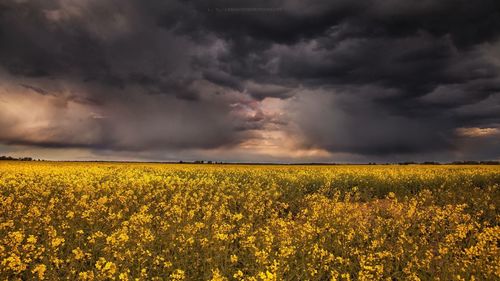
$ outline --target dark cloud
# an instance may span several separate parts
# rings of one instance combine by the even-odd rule
[[[203,77],[209,81],[216,84],[228,87],[229,88],[239,91],[243,91],[243,86],[240,80],[237,79],[224,72],[220,71],[207,71],[203,73]]]
[[[257,1],[205,1],[73,0],[21,1],[7,0],[0,3],[0,78],[3,85],[0,104],[4,108],[13,108],[15,103],[38,107],[32,118],[19,110],[2,110],[0,141],[7,144],[47,147],[75,147],[95,150],[122,151],[221,149],[240,146],[262,135],[280,132],[295,140],[295,146],[287,149],[314,149],[377,157],[406,157],[428,153],[449,154],[452,159],[460,149],[472,157],[500,158],[494,140],[466,141],[455,133],[458,128],[496,128],[500,121],[500,42],[500,3],[495,0],[485,0],[480,3],[462,0],[424,1],[377,0],[363,1],[312,1],[304,2],[289,0]],[[475,152],[472,143],[481,143],[481,151]],[[269,139],[261,137],[261,143],[267,143]]]
[[[259,84],[251,82],[247,84],[246,88],[249,94],[253,97],[258,100],[262,100],[268,97],[284,99],[289,98],[293,95],[293,89],[285,86],[269,84]]]
[[[45,90],[41,88],[29,85],[24,84],[20,84],[21,86],[25,88],[33,91],[39,94],[44,95],[48,95],[49,93]]]
[[[392,114],[376,103],[349,94],[353,92],[332,95],[329,91],[322,90],[301,94],[290,109],[294,112],[293,117],[294,123],[298,124],[301,132],[306,136],[303,144],[313,147],[322,147],[331,151],[363,154],[375,156],[434,152],[454,147],[449,136],[454,131],[445,118],[433,116],[414,118]],[[361,90],[381,91],[375,88],[369,89],[365,88]]]

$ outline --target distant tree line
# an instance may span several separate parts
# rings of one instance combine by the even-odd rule
[[[187,161],[182,161],[182,160],[177,163],[182,164],[227,164],[223,162],[212,161],[210,160],[207,161],[203,160]]]
[[[451,164],[460,165],[478,165],[476,164],[485,165],[496,165],[500,164],[500,161],[456,161],[451,163]]]
[[[15,161],[39,161],[39,159],[34,159],[31,157],[22,157],[18,158],[9,156],[0,156],[0,161],[4,160]]]
[[[500,161],[465,161],[443,162],[427,161],[423,162],[419,162],[405,161],[407,162],[387,163],[380,163],[370,162],[362,165],[395,165],[393,164],[402,165],[451,165],[449,164],[456,165],[499,165]],[[261,165],[268,165],[281,164],[279,163],[260,163],[254,162],[250,163],[228,162],[223,162],[200,160],[196,160],[194,161],[180,161],[177,163],[184,164],[242,164],[246,165],[250,164]],[[327,163],[312,162],[308,163],[300,163],[286,164],[289,165],[351,165],[351,164],[341,163]],[[361,165],[359,164],[352,164],[353,165]]]
[[[401,162],[397,164],[402,165],[439,165],[444,164],[463,165],[496,165],[500,164],[500,162],[498,161],[457,161],[445,163],[444,163],[428,161],[426,162],[418,162],[420,163],[414,162]]]
[[[409,162],[387,163],[380,163],[370,162],[364,165],[395,165],[393,164],[402,165],[442,165],[446,164],[461,165],[499,165],[500,161],[457,161],[445,163],[435,162],[431,161],[419,162],[413,162]],[[242,164],[249,165],[247,164],[262,165],[266,165],[281,164],[279,163],[245,163],[221,162],[208,160],[182,161],[176,162],[182,164]],[[0,156],[0,161],[44,161],[39,159],[35,159],[31,157],[19,157],[19,158],[8,156]],[[313,162],[311,163],[300,163],[288,164],[291,165],[347,165],[343,163],[321,163]],[[174,162],[168,162],[171,163],[176,163]],[[106,160],[102,162],[107,162]]]

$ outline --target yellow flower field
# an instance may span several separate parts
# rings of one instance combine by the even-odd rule
[[[500,280],[500,218],[498,210],[500,199],[500,166],[395,166],[272,166],[100,163],[0,162],[0,280],[309,280]]]

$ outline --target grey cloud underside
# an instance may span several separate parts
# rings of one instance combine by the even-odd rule
[[[492,0],[399,1],[248,1],[59,1],[3,1],[0,5],[0,64],[3,83],[16,83],[14,88],[52,98],[66,100],[58,106],[65,107],[68,101],[84,105],[100,113],[85,117],[81,124],[62,124],[44,138],[33,139],[11,128],[0,133],[0,142],[52,147],[84,147],[97,150],[202,149],[236,146],[254,135],[253,131],[268,128],[270,123],[300,140],[300,145],[306,148],[321,148],[329,151],[378,156],[454,152],[466,147],[470,157],[499,158],[497,135],[478,140],[464,140],[455,130],[462,127],[500,127],[500,2]],[[263,115],[258,104],[267,98],[281,99],[288,107],[279,120]],[[72,135],[85,134],[92,128],[92,134],[82,143],[66,134],[69,126],[74,126]],[[249,109],[257,113],[253,117],[240,113]],[[238,8],[270,8],[258,12]],[[14,122],[5,121],[2,126],[16,126]],[[481,149],[474,152],[475,143],[481,144]]]

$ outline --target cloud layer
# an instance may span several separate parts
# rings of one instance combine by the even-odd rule
[[[57,0],[35,1],[7,0],[0,4],[0,139],[5,151],[15,153],[37,152],[46,157],[64,158],[135,159],[171,160],[208,158],[229,161],[365,161],[499,159],[500,100],[500,4],[494,0],[485,0],[480,3],[457,0],[431,1],[307,1],[221,1]]]

